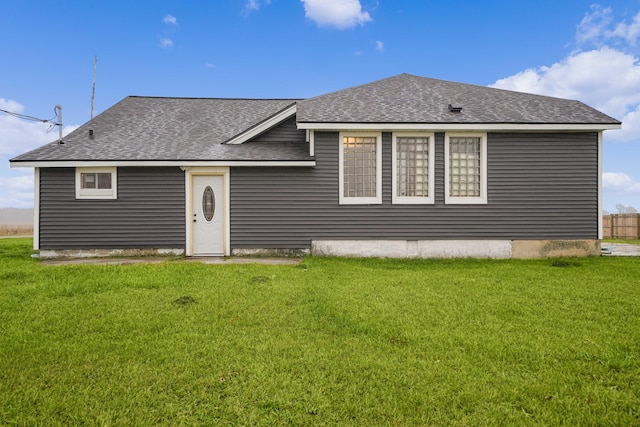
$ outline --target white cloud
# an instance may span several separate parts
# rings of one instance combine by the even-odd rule
[[[604,172],[603,175],[603,188],[607,190],[627,192],[628,193],[640,193],[640,182],[636,182],[633,178],[626,174],[621,172]]]
[[[6,98],[0,98],[0,109],[6,110],[14,113],[21,114],[24,112],[24,106],[14,101],[5,99]]]
[[[606,32],[612,21],[613,17],[612,9],[609,7],[603,9],[600,5],[594,4],[591,7],[577,27],[576,36],[576,40],[580,43],[584,43],[590,41],[596,41],[602,37]]]
[[[259,10],[260,6],[260,3],[256,0],[248,0],[246,4],[245,5],[245,11],[250,11]]]
[[[248,0],[246,4],[245,5],[245,9],[246,11],[259,10],[260,6],[260,3],[256,0]]]
[[[305,16],[315,22],[320,26],[332,26],[341,29],[349,28],[372,21],[372,19],[368,12],[363,11],[359,0],[301,0],[304,5],[305,11]]]
[[[384,51],[384,43],[381,41],[376,41],[375,47],[377,51],[381,52]]]
[[[34,187],[34,181],[32,173],[31,175],[20,176],[14,177],[0,177],[0,187],[5,188],[11,188],[12,190],[24,192],[25,191],[33,191]]]
[[[631,24],[626,24],[622,22],[617,24],[614,30],[607,34],[610,36],[615,37],[619,37],[627,41],[631,45],[635,45],[637,40],[640,36],[640,12],[636,14]]]
[[[210,63],[206,63],[205,66],[207,68],[214,68],[217,66],[214,64]]]
[[[171,39],[162,37],[160,40],[160,44],[162,48],[170,48],[173,46],[173,42]]]
[[[620,118],[619,118],[622,122],[622,130],[610,131],[606,133],[607,141],[618,142],[627,142],[638,141],[640,138],[640,105],[638,105],[635,110],[630,111]]]
[[[585,52],[573,52],[566,58],[552,65],[529,69],[497,81],[491,86],[499,88],[579,100],[624,122],[622,131],[607,132],[607,139],[619,141],[628,141],[639,138],[640,132],[640,64],[638,58],[633,55],[605,46],[598,49]]]
[[[15,208],[31,208],[34,204],[34,186],[33,171],[28,175],[24,175],[4,177],[0,176],[0,208],[14,207]]]
[[[173,15],[169,14],[162,19],[162,22],[168,24],[173,25],[177,25],[177,20]]]
[[[578,26],[576,32],[576,41],[580,44],[585,44],[590,43],[596,46],[600,46],[612,42],[624,48],[633,48],[640,37],[640,11],[632,18],[630,24],[623,21],[618,22],[614,22],[613,9],[609,7],[605,8],[597,4],[591,6]]]
[[[33,208],[33,173],[30,175],[20,176],[13,178],[6,178],[0,177],[0,208]]]
[[[258,11],[263,4],[268,6],[271,2],[271,0],[247,0],[244,7],[244,12],[247,13]]]
[[[573,53],[563,60],[552,65],[527,70],[497,81],[490,86],[500,88],[572,99],[578,99],[619,118],[631,107],[637,105],[640,101],[640,65],[637,58],[633,56],[608,47],[603,47],[597,50]]]

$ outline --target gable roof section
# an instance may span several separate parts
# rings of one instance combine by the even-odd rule
[[[287,119],[294,116],[296,112],[296,104],[294,103],[289,106],[250,128],[226,141],[225,144],[241,144],[263,133],[286,120]]]
[[[146,161],[285,161],[308,161],[313,159],[304,140],[299,143],[285,142],[274,144],[229,145],[224,142],[243,135],[249,130],[259,128],[263,131],[267,130],[263,124],[275,125],[269,119],[290,108],[298,100],[292,99],[217,99],[138,97],[131,96],[124,99],[62,139],[65,145],[51,143],[14,158],[12,162],[118,161],[123,162]],[[93,129],[94,139],[89,138],[89,129]]]
[[[301,136],[299,141],[288,140],[276,143],[243,144],[296,116],[297,129],[365,129],[388,130],[392,129],[455,130],[595,130],[618,129],[622,123],[578,101],[529,94],[415,76],[407,74],[400,75],[305,100],[291,99],[246,99],[127,97],[65,137],[63,145],[51,143],[11,159],[12,166],[36,166],[42,163],[62,165],[97,164],[125,165],[141,162],[148,164],[214,164],[237,165],[258,162],[262,165],[313,165],[313,135],[308,146]],[[462,108],[455,113],[450,106]],[[89,130],[93,130],[93,138],[89,138]]]
[[[425,124],[448,125],[518,125],[594,125],[602,129],[619,128],[620,122],[578,101],[529,94],[409,75],[402,74],[363,85],[342,90],[298,102],[297,118],[300,128],[320,128],[315,124],[325,124],[327,129],[333,124]],[[450,104],[462,107],[462,112],[453,112],[448,109]]]

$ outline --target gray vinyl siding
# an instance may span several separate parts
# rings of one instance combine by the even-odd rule
[[[316,168],[231,168],[231,248],[308,248],[312,239],[526,239],[597,239],[598,189],[598,133],[488,133],[488,203],[484,205],[445,205],[444,200],[444,133],[436,133],[435,203],[431,205],[393,205],[391,201],[391,133],[383,133],[383,205],[338,205],[338,132],[315,132]]]
[[[40,168],[40,248],[46,250],[77,249],[146,248],[185,248],[185,192],[184,173],[179,168],[121,167],[117,172],[118,200],[75,200],[75,168]]]
[[[275,143],[288,142],[298,142],[306,144],[306,130],[298,130],[296,123],[296,117],[292,115],[292,117],[280,123],[276,126],[253,138],[244,144],[266,143],[277,142]]]

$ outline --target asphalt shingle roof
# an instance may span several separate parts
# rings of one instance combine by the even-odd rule
[[[217,161],[287,161],[314,160],[309,155],[307,144],[294,142],[266,143],[223,144],[228,140],[243,133],[296,103],[297,107],[296,119],[298,123],[390,123],[459,124],[620,124],[620,122],[578,101],[548,97],[421,77],[405,74],[400,75],[305,100],[287,99],[230,99],[127,97],[65,137],[63,146],[51,143],[12,159],[11,162],[34,161]],[[456,114],[448,110],[449,103],[462,106],[462,112]],[[89,138],[89,129],[93,129],[94,139]]]
[[[518,124],[620,124],[617,120],[606,115],[578,101],[543,96],[415,76],[407,74],[401,74],[396,76],[305,100],[298,103],[297,114],[297,122],[316,123],[467,123],[499,124],[503,123]],[[448,104],[457,104],[463,107],[462,112],[458,113],[449,112]]]
[[[14,158],[12,161],[89,161],[94,160],[145,161],[154,160],[215,161],[219,160],[230,161],[283,161],[310,160],[308,145],[304,143],[296,143],[224,145],[225,141],[253,127],[296,102],[294,99],[206,99],[184,98],[127,97],[65,137],[62,147],[54,142]],[[94,139],[89,139],[89,129],[93,129]]]

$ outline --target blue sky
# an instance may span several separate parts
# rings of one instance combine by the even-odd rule
[[[402,73],[582,100],[624,122],[623,129],[604,133],[604,209],[614,212],[618,204],[640,208],[640,0],[618,0],[606,2],[541,0],[523,1],[459,0],[455,2],[419,0],[233,0],[201,2],[167,1],[19,1],[0,3],[2,22],[0,44],[0,109],[47,119],[52,117],[55,104],[62,105],[65,133],[90,119],[94,54],[98,57],[95,109],[96,115],[128,95],[199,97],[299,98],[310,97]],[[8,159],[57,138],[57,131],[47,124],[24,121],[0,112],[0,207],[31,207],[33,203],[33,170],[9,168]]]

